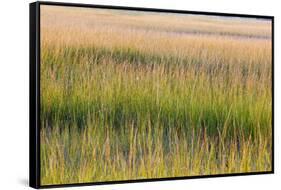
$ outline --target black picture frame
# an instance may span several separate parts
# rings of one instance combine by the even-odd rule
[[[86,4],[54,2],[38,1],[29,4],[29,49],[30,70],[29,83],[29,183],[30,187],[37,188],[67,187],[78,186],[113,184],[157,181],[170,180],[195,179],[200,178],[223,177],[268,174],[274,174],[274,16],[255,15],[227,13],[210,12],[192,11],[182,10],[160,9],[152,8],[130,7]],[[144,11],[153,12],[176,13],[217,16],[234,17],[252,18],[267,19],[271,21],[272,30],[272,98],[272,167],[272,171],[258,172],[235,173],[227,174],[192,176],[180,177],[144,179],[134,180],[110,181],[101,182],[81,183],[65,184],[43,185],[40,184],[40,5],[64,6],[69,7],[80,7],[91,8],[110,9]]]

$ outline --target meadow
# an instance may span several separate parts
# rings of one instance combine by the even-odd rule
[[[175,14],[80,8],[41,6],[41,116],[40,144],[41,170],[41,185],[77,183],[171,177],[271,171],[272,163],[272,77],[271,20]]]

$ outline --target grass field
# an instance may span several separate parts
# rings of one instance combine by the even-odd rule
[[[272,163],[272,79],[271,20],[170,14],[80,8],[41,6],[41,129],[40,133],[41,143],[41,185],[156,178],[267,171],[271,171]]]

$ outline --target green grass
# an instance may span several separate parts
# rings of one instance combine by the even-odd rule
[[[196,15],[158,14],[148,12],[135,14],[129,11],[115,11],[107,9],[91,9],[50,6],[41,6],[41,64],[40,94],[41,106],[40,111],[41,129],[40,133],[41,181],[42,185],[92,182],[171,177],[272,171],[272,62],[271,21],[264,19],[228,18]]]
[[[251,58],[251,54],[242,56],[238,59],[231,58],[226,55],[214,58],[214,54],[206,55],[202,53],[179,56],[175,55],[151,53],[132,48],[112,48],[89,46],[83,46],[60,48],[44,46],[42,50],[41,79],[41,184],[55,184],[167,177],[265,171],[271,171],[271,124],[272,120],[271,103],[271,63],[269,57],[263,54]]]

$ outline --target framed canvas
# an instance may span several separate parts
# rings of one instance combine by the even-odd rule
[[[274,173],[274,81],[274,18],[270,16],[250,15],[125,7],[49,2],[35,2],[30,4],[30,186],[34,188],[135,182],[260,174]]]

